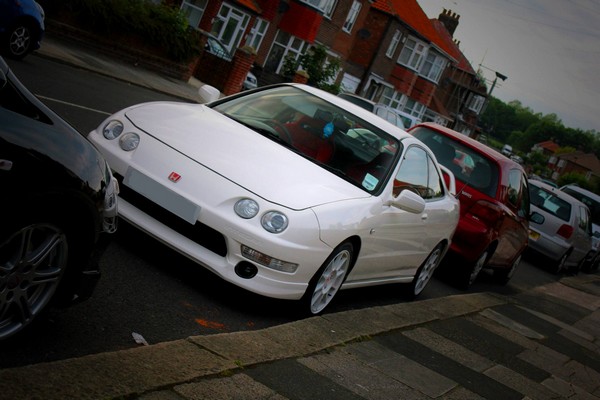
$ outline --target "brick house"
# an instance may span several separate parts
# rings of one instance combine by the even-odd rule
[[[225,94],[235,93],[241,89],[241,81],[251,66],[261,86],[290,79],[282,76],[282,66],[286,57],[298,57],[314,45],[325,45],[330,57],[339,59],[342,67],[336,80],[344,90],[390,106],[425,121],[434,121],[469,134],[475,132],[478,113],[486,97],[485,90],[468,62],[452,38],[460,17],[445,10],[438,19],[430,20],[415,0],[168,0],[174,4],[178,4],[187,15],[191,26],[210,33],[219,39],[234,56],[230,61],[219,60],[210,54],[203,54],[194,75],[202,81],[217,87]]]
[[[551,140],[546,141],[537,143],[532,146],[531,151],[535,151],[540,152],[544,155],[550,157],[554,155],[560,147],[558,144]]]
[[[592,180],[597,181],[600,177],[600,161],[594,154],[581,152],[582,151],[573,151],[575,152],[565,153],[555,156],[551,156],[549,160],[549,165],[552,170],[552,179],[556,180],[561,176],[567,173],[577,173],[585,176],[588,181]]]

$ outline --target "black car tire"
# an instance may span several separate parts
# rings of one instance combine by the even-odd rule
[[[420,295],[434,274],[441,261],[444,250],[444,244],[440,242],[432,251],[419,268],[416,273],[413,280],[409,285],[406,295],[407,299],[413,299]]]
[[[31,325],[52,304],[65,305],[73,296],[72,288],[77,278],[77,269],[84,265],[87,255],[90,251],[90,235],[85,233],[89,227],[80,207],[64,208],[62,212],[48,203],[49,207],[25,217],[22,212],[17,212],[21,221],[8,222],[2,229],[0,237],[0,341],[14,335]],[[31,206],[22,209],[32,212]]]
[[[523,255],[519,255],[513,262],[509,268],[501,269],[494,269],[494,280],[500,284],[505,285],[508,283],[513,276],[521,261]]]
[[[6,33],[4,37],[4,53],[10,58],[18,60],[23,59],[27,54],[31,52],[34,44],[34,28],[28,22],[23,22],[15,25],[9,30]]]

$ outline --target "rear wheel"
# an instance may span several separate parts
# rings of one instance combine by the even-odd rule
[[[507,284],[513,276],[517,268],[521,261],[522,255],[519,255],[512,264],[510,268],[506,269],[496,269],[494,272],[494,278],[498,283],[503,284]]]
[[[470,288],[476,280],[480,273],[486,263],[488,256],[488,252],[486,249],[479,257],[476,262],[472,264],[466,269],[464,274],[461,280],[460,285],[465,291]]]
[[[59,225],[48,223],[36,223],[29,225],[23,226],[10,233],[7,239],[0,243],[0,341],[24,329],[47,307],[55,293],[64,275],[68,261],[68,246],[66,233]]]
[[[304,302],[308,304],[308,309],[312,315],[316,315],[322,312],[331,302],[345,280],[351,268],[354,251],[352,244],[348,242],[342,244],[335,249],[312,279],[306,292]]]
[[[569,252],[566,252],[554,265],[553,273],[558,274],[564,269],[566,262],[566,261],[569,255]]]

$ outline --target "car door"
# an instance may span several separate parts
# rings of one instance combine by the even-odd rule
[[[413,276],[420,265],[438,243],[442,234],[448,231],[458,218],[456,204],[447,201],[440,176],[432,159],[422,147],[414,145],[408,148],[402,158],[392,185],[388,185],[384,197],[390,200],[405,190],[416,192],[427,201],[423,213],[413,213],[390,206],[384,206],[382,213],[373,217],[371,224],[372,228],[369,236],[364,239],[363,249],[370,249],[361,255],[361,261],[352,272],[347,280],[356,281],[374,279],[394,279]],[[450,215],[455,211],[455,217]]]
[[[577,262],[581,261],[585,257],[591,249],[592,237],[591,221],[590,219],[589,210],[584,205],[577,205],[576,217],[577,219],[575,225],[573,245],[575,257],[573,259]]]

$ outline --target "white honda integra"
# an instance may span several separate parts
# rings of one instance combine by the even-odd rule
[[[421,142],[397,127],[369,112],[333,95],[305,85],[281,84],[248,91],[205,104],[154,102],[129,107],[107,118],[88,137],[104,155],[120,182],[119,215],[125,220],[237,286],[273,298],[300,300],[313,315],[322,312],[340,289],[402,282],[411,298],[422,292],[449,246],[459,218],[459,204],[453,195],[454,175],[438,164],[432,152]]]

